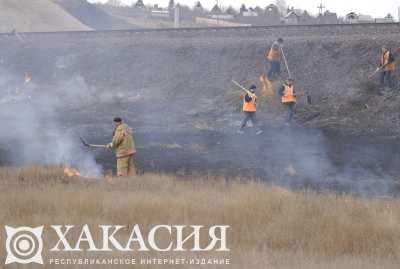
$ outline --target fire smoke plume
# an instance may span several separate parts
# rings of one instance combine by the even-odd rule
[[[96,163],[93,155],[83,150],[79,142],[79,136],[70,130],[67,124],[58,119],[59,114],[62,113],[63,106],[84,102],[88,97],[88,89],[83,79],[79,77],[60,82],[52,88],[42,88],[35,84],[33,75],[29,83],[25,83],[24,75],[19,76],[7,74],[7,70],[2,70],[3,75],[0,80],[0,119],[2,126],[0,137],[2,143],[1,147],[6,150],[6,158],[13,165],[43,164],[48,165],[65,165],[77,168],[83,175],[92,176],[98,176],[102,174],[101,167]]]

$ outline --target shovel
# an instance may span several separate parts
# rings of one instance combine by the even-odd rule
[[[108,146],[106,145],[100,145],[90,144],[85,141],[81,136],[80,139],[82,143],[85,147],[92,148],[108,148]]]
[[[372,73],[368,76],[368,79],[372,79],[375,75],[383,70],[387,65],[392,64],[393,63],[389,63],[385,65],[378,68]],[[400,60],[396,60],[398,61],[394,61],[394,65],[396,66],[400,64]],[[400,52],[400,48],[399,48],[392,54],[396,54],[396,53]]]
[[[383,66],[378,68],[372,73],[368,76],[368,79],[372,79],[375,75],[382,71],[388,64],[387,64]],[[395,63],[393,64],[397,66],[399,63],[400,65],[400,60],[396,60],[398,61],[395,61],[389,64]]]

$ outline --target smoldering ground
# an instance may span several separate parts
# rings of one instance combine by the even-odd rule
[[[74,41],[74,37],[54,39],[49,35],[46,40],[22,44],[0,41],[4,60],[1,114],[2,130],[1,149],[7,149],[2,160],[21,165],[31,163],[56,164],[67,163],[91,174],[99,173],[99,165],[106,170],[115,166],[114,156],[107,150],[88,150],[80,144],[79,135],[83,135],[90,143],[103,144],[110,141],[113,126],[112,118],[118,114],[134,129],[138,150],[137,159],[139,170],[189,174],[194,173],[212,173],[249,178],[260,178],[267,181],[294,188],[310,187],[321,190],[330,190],[368,195],[393,195],[398,193],[397,166],[395,160],[400,160],[395,140],[388,142],[387,147],[382,146],[381,140],[372,137],[368,140],[357,139],[364,129],[356,125],[360,132],[355,137],[336,135],[318,126],[302,127],[305,116],[297,115],[298,124],[291,128],[283,126],[283,116],[278,99],[266,105],[271,110],[266,112],[260,103],[259,118],[265,133],[256,137],[254,130],[248,129],[245,135],[237,135],[236,131],[243,115],[226,102],[226,93],[232,91],[231,79],[256,82],[262,69],[253,64],[263,58],[265,43],[263,36],[258,43],[238,40],[229,45],[217,40],[196,43],[195,38],[176,44],[173,39],[143,38],[130,39],[126,42],[106,42],[88,39]],[[296,55],[297,47],[307,47],[308,42],[298,41],[287,49],[288,58],[292,59],[293,69],[300,76],[308,77],[307,85],[312,94],[322,100],[328,100],[329,108],[336,106],[336,101],[340,101],[329,87],[345,91],[355,78],[351,77],[339,81],[336,76],[343,76],[344,68],[337,72],[330,70],[323,73],[328,83],[321,83],[319,73],[308,70],[307,65],[316,65],[321,70],[330,69],[328,52],[317,39],[314,43],[322,53],[321,62],[303,61],[301,55]],[[314,104],[313,109],[321,114],[317,119],[321,122],[328,120],[332,110]],[[348,67],[353,64],[346,53],[343,58],[339,53],[335,65]],[[30,83],[23,84],[23,75],[27,70],[32,72],[33,78]],[[333,124],[345,122],[340,116],[332,120]],[[344,50],[353,48],[352,44],[343,43]],[[23,89],[21,93],[14,93],[17,87]],[[359,46],[361,41],[356,40],[354,47]],[[299,104],[299,110],[305,109],[303,104]],[[348,129],[354,126],[344,125],[343,129]]]

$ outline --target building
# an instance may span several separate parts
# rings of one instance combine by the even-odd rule
[[[233,20],[235,16],[233,14],[229,14],[225,12],[224,13],[218,5],[216,5],[212,8],[210,16],[212,19],[221,20]]]
[[[156,18],[170,18],[170,14],[169,10],[151,10],[151,14],[150,12],[151,17]]]
[[[286,24],[292,25],[299,24],[300,20],[301,14],[297,14],[295,10],[290,10],[286,15],[284,18],[285,25]]]
[[[346,14],[345,18],[345,22],[348,23],[357,23],[358,21],[358,16],[355,12],[351,12],[347,14]]]
[[[105,3],[108,5],[115,7],[120,7],[124,6],[122,2],[119,0],[109,0]]]
[[[166,19],[170,18],[170,10],[161,8],[156,4],[155,4],[153,8],[151,8],[150,12],[150,16],[154,18],[162,18]]]
[[[371,23],[375,22],[374,18],[372,16],[368,15],[359,14],[358,19],[358,23]]]
[[[345,22],[348,23],[374,23],[376,22],[374,18],[373,17],[369,15],[357,14],[353,12],[351,12],[345,16]]]
[[[258,15],[258,14],[255,9],[254,9],[250,7],[251,8],[246,9],[241,12],[241,15],[244,17],[257,17]]]
[[[234,15],[225,13],[220,13],[218,14],[213,14],[210,16],[212,19],[221,20],[232,20],[236,17]]]
[[[280,14],[279,9],[276,5],[272,4],[265,8],[265,16],[268,21],[269,24],[276,24],[280,23],[280,19],[281,15]]]
[[[333,13],[327,10],[323,14],[319,14],[316,21],[320,24],[336,24],[340,22],[336,13]]]
[[[390,14],[389,13],[386,17],[382,18],[376,18],[375,21],[377,23],[391,23],[395,22],[394,17]]]

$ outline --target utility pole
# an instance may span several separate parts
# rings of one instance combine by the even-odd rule
[[[321,2],[319,6],[317,6],[317,7],[319,11],[319,15],[323,15],[323,10],[325,9],[325,5],[324,7],[321,0]]]
[[[176,6],[175,4],[174,13],[174,28],[179,28],[180,26],[180,6],[178,3]]]
[[[219,25],[219,18],[220,14],[217,14],[217,25]],[[220,7],[219,4],[219,0],[216,0],[216,4],[219,8]]]

